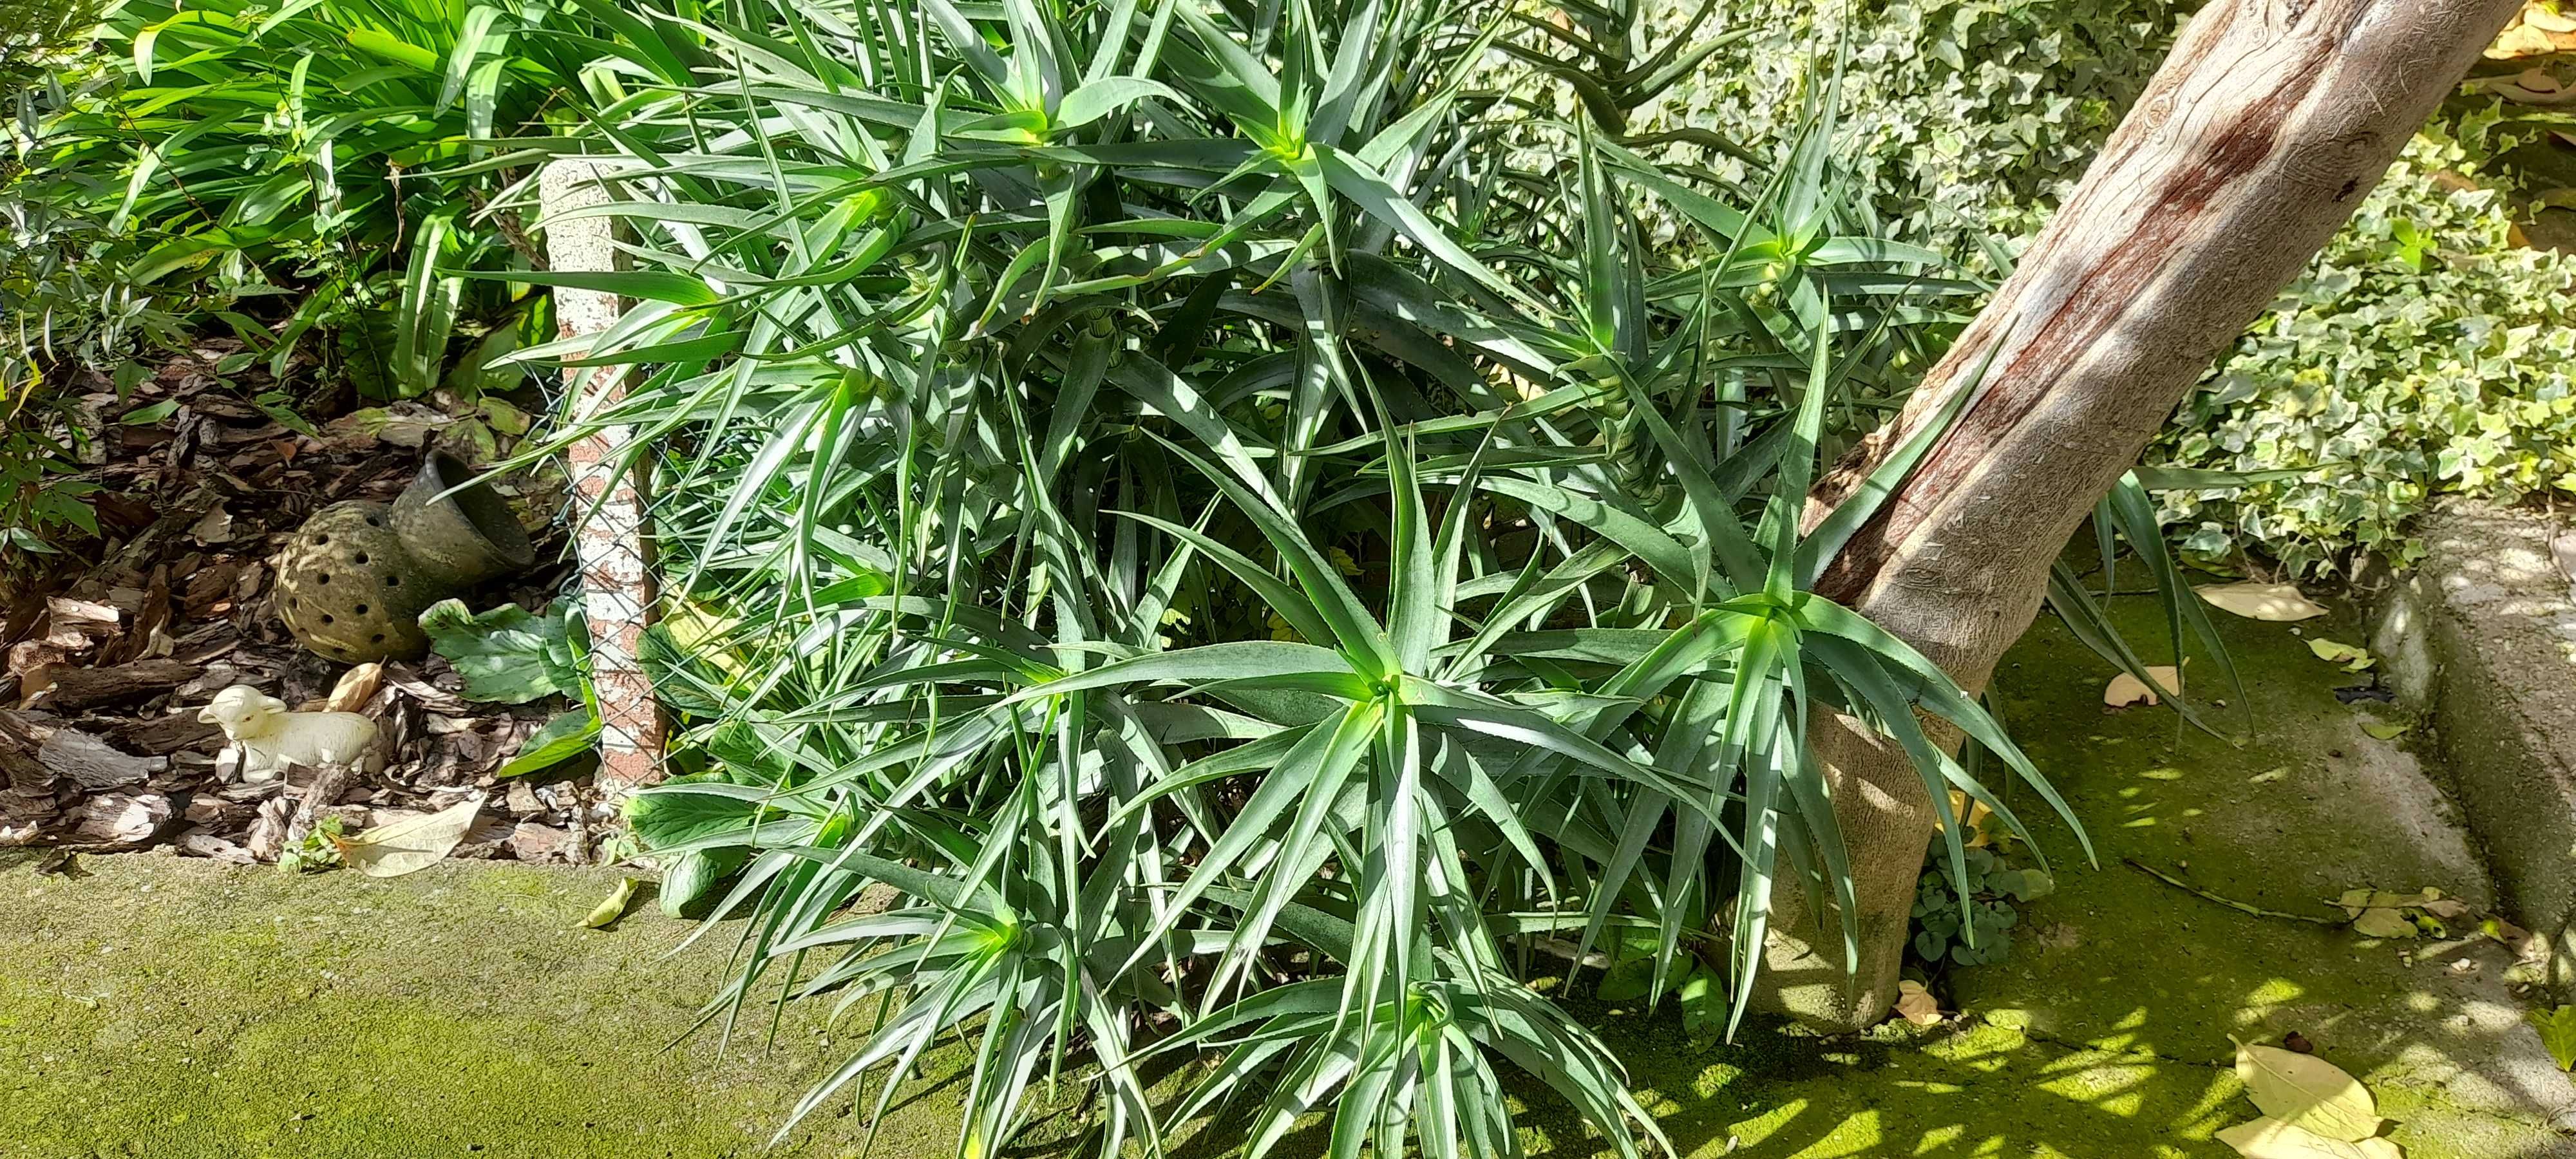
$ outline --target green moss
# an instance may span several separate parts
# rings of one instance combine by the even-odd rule
[[[2432,780],[2399,743],[2372,738],[2358,726],[2386,709],[2342,704],[2334,689],[2366,681],[2314,657],[2309,639],[2362,640],[2359,628],[2340,616],[2293,626],[2218,617],[2247,687],[2239,699],[2206,657],[2187,669],[2196,696],[2234,700],[2222,723],[2245,734],[2237,744],[2180,725],[2173,713],[2141,707],[2106,713],[2097,694],[2114,672],[2047,620],[2009,655],[1996,684],[2013,730],[2087,823],[2101,866],[2086,870],[2059,825],[2041,833],[2059,863],[2058,892],[2035,905],[2010,961],[1953,975],[1949,998],[2057,1044],[2159,1059],[2163,1074],[2225,1065],[2237,1039],[2277,1041],[2294,1030],[2371,1086],[2414,1159],[2551,1153],[2562,1144],[2529,1113],[2566,1097],[2564,1078],[2530,1071],[2512,999],[2498,979],[2508,960],[2492,946],[2469,944],[2434,953],[2428,944],[2366,941],[2344,927],[2247,914],[2171,887],[2125,863],[2134,860],[2259,909],[2339,920],[2333,899],[2350,887],[2437,888],[2482,908],[2492,900],[2485,874]],[[2163,639],[2158,604],[2129,598],[2114,609],[2134,640]],[[2248,1118],[2248,1104],[2229,1094],[2209,1120],[2172,1119],[2215,1128]],[[2027,812],[2045,809],[2025,792],[2017,803]]]
[[[1884,1028],[1864,1037],[1819,1041],[1771,1026],[1748,1026],[1734,1046],[1695,1047],[1670,1031],[1663,1017],[1598,1013],[1597,1023],[1630,1067],[1642,1100],[1683,1154],[1699,1158],[1741,1153],[1766,1156],[1979,1155],[2141,1159],[2226,1154],[2204,1143],[2210,1132],[2238,1120],[2235,1079],[2228,1071],[2108,1050],[2063,1048],[1990,1022],[1968,1018],[1934,1029]],[[1610,1155],[1544,1099],[1533,1097],[1538,1122],[1527,1131],[1534,1155]]]
[[[711,1157],[753,1155],[819,1069],[855,1045],[794,1010],[770,1050],[760,1046],[761,1008],[731,1054],[717,1058],[712,1035],[680,1040],[715,977],[722,949],[666,957],[686,929],[642,908],[612,933],[571,929],[614,880],[607,874],[458,864],[387,882],[340,874],[301,878],[156,857],[84,859],[85,879],[0,876],[0,943],[10,964],[0,981],[1,1154],[198,1156],[381,1159],[386,1156]],[[945,1151],[952,1122],[934,1096],[891,1115],[878,1153],[911,1156]],[[783,1154],[854,1154],[864,1132],[856,1118],[825,1112]]]

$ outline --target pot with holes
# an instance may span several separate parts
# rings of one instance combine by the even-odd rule
[[[391,505],[362,501],[339,502],[316,513],[295,535],[281,558],[277,608],[287,627],[304,646],[325,657],[349,663],[420,656],[428,645],[416,619],[428,605],[533,565],[534,549],[506,503],[483,485],[464,487],[475,473],[450,455],[432,453],[410,485]]]

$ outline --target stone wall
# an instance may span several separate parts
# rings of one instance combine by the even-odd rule
[[[2430,716],[2435,744],[2476,835],[2486,846],[2508,917],[2549,938],[2556,950],[2550,982],[2564,997],[2576,989],[2576,535],[2545,513],[2454,501],[2439,508],[2420,525],[2429,554],[2413,573],[2388,580],[2375,603],[2372,644],[2397,695]]]

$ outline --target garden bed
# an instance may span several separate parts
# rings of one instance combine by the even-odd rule
[[[244,864],[279,860],[319,770],[295,769],[283,781],[251,776],[225,759],[226,737],[196,714],[221,689],[243,683],[298,707],[319,708],[335,692],[377,722],[377,766],[304,810],[351,832],[440,808],[493,788],[493,775],[547,719],[540,707],[470,702],[455,672],[436,654],[357,675],[298,646],[274,613],[278,551],[304,519],[333,502],[393,499],[438,447],[485,459],[508,437],[490,424],[525,430],[498,397],[467,405],[441,392],[414,402],[344,409],[345,398],[288,400],[239,344],[214,340],[123,386],[94,375],[79,398],[92,430],[85,476],[97,482],[98,535],[77,545],[96,559],[25,563],[0,614],[0,847],[31,846],[56,852],[134,850],[167,844],[184,853]],[[492,791],[494,808],[459,848],[461,856],[579,860],[592,808],[566,783]],[[475,596],[482,608],[516,600],[540,607],[569,569],[550,563]],[[537,527],[542,561],[560,557],[561,531],[542,524],[555,500],[540,479],[505,484]]]

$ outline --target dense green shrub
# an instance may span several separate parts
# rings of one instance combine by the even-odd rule
[[[95,362],[121,345],[62,340],[140,307],[230,330],[282,371],[301,348],[370,397],[409,397],[441,384],[459,335],[478,333],[516,308],[510,285],[460,276],[461,271],[525,269],[540,262],[526,234],[524,183],[545,155],[509,138],[550,134],[620,91],[601,69],[679,70],[678,61],[634,49],[622,35],[647,26],[613,6],[564,0],[323,0],[277,7],[241,0],[121,0],[103,10],[92,48],[19,95],[18,162],[3,199],[12,216],[46,223],[14,228],[17,250],[54,253],[53,265],[78,275],[31,287],[16,312],[59,321],[37,329],[32,359]]]
[[[2318,262],[2179,412],[2151,461],[2236,470],[2310,468],[2307,477],[2229,492],[2167,493],[2165,516],[2190,549],[2216,562],[2247,551],[2294,574],[2335,569],[2354,547],[2411,556],[2403,522],[2436,493],[2511,499],[2576,490],[2576,420],[2568,400],[2565,261],[2516,248],[2506,238],[2515,211],[2498,196],[2466,191],[2443,170],[2474,172],[2482,184],[2509,185],[2517,176],[2486,163],[2489,151],[2529,141],[2531,116],[2492,130],[2493,101],[2461,100],[2449,113],[2474,129],[2479,149],[2462,149],[2439,130],[2416,144]],[[2153,0],[1907,0],[1851,7],[1767,1],[1729,7],[1727,25],[1747,32],[1707,69],[1639,110],[1631,131],[1646,133],[1688,126],[1717,131],[1760,153],[1793,132],[1800,91],[1796,50],[1847,37],[1845,150],[1855,179],[1894,235],[1929,244],[1972,270],[1997,271],[2046,218],[2155,68],[2186,10]],[[1657,0],[1650,25],[1686,20],[1693,0]]]
[[[66,62],[81,32],[96,18],[97,0],[0,0],[0,82],[12,91]]]
[[[97,532],[97,520],[89,498],[100,485],[82,477],[79,459],[87,433],[68,417],[66,393],[44,381],[47,361],[107,362],[105,351],[127,348],[137,336],[175,337],[180,329],[167,313],[114,288],[114,278],[80,260],[100,231],[100,219],[52,196],[51,183],[28,168],[37,151],[30,127],[61,98],[56,76],[80,72],[81,37],[94,13],[89,5],[45,0],[0,0],[0,98],[6,98],[5,151],[0,151],[0,565],[15,570],[39,556],[60,556],[56,540]]]
[[[1798,533],[1825,432],[1868,430],[1906,385],[1878,372],[1951,319],[1930,253],[1871,235],[1817,128],[1764,163],[1769,197],[1605,143],[1597,108],[1561,122],[1469,83],[1497,34],[1623,101],[1690,59],[1676,37],[1630,45],[1626,13],[1576,10],[1564,25],[1489,27],[1476,7],[1386,3],[924,4],[919,26],[806,4],[742,10],[709,27],[730,52],[688,87],[645,93],[603,125],[625,174],[601,213],[633,228],[636,268],[595,280],[636,300],[611,333],[522,353],[606,357],[639,367],[626,401],[567,423],[533,458],[600,424],[628,424],[652,462],[670,615],[647,641],[692,777],[639,795],[628,814],[680,905],[702,890],[743,940],[711,1018],[764,999],[820,998],[881,1015],[796,1114],[854,1097],[881,1107],[923,1049],[959,1039],[974,1057],[957,1152],[993,1155],[1027,1127],[1039,1074],[1084,1084],[1089,1153],[1116,1154],[1220,1110],[1259,1156],[1309,1112],[1331,1110],[1334,1154],[1516,1154],[1506,1066],[1551,1089],[1627,1157],[1655,1134],[1603,1045],[1539,983],[1683,997],[1695,1032],[1723,1033],[1743,1011],[1781,879],[1845,899],[1826,945],[1856,946],[1849,862],[1805,722],[1827,704],[1887,733],[1949,814],[1951,786],[2000,809],[1986,783],[2034,773],[1988,717],[1915,652],[1810,590],[1817,575],[1930,441],[1920,437],[1808,537]],[[1985,742],[1971,769],[1929,743],[1917,713],[1946,717]],[[1200,1056],[1171,1095],[1147,1087],[1139,1054]],[[1708,241],[1657,247],[1634,220],[1654,204]],[[1587,946],[1615,948],[1616,980],[1569,968]],[[1957,886],[1968,859],[1954,836],[1942,872]]]
[[[76,4],[0,18],[0,78],[9,82],[8,154],[0,164],[0,558],[48,552],[64,533],[95,530],[73,460],[83,430],[61,407],[73,383],[127,389],[153,352],[209,330],[232,334],[282,379],[297,367],[319,367],[321,395],[405,398],[444,384],[466,394],[515,379],[517,371],[483,372],[482,360],[552,326],[526,285],[475,277],[537,265],[524,214],[525,183],[547,154],[531,143],[623,93],[616,75],[684,77],[686,65],[667,47],[686,36],[598,0],[324,0],[280,6],[243,0],[118,0],[91,7]]]
[[[119,274],[138,288],[209,283],[230,299],[292,292],[294,306],[270,344],[279,366],[309,333],[325,337],[324,357],[351,374],[363,395],[412,396],[436,386],[449,339],[467,308],[467,284],[442,269],[525,267],[533,255],[512,248],[511,210],[496,210],[479,229],[471,224],[505,180],[471,181],[440,175],[490,155],[482,141],[514,133],[576,83],[579,62],[551,37],[529,35],[525,22],[562,17],[549,6],[334,0],[275,13],[256,3],[124,0],[100,30],[109,73],[56,117],[59,170],[112,200],[111,229],[134,238]],[[501,305],[492,287],[475,287],[487,297],[485,314]]]

